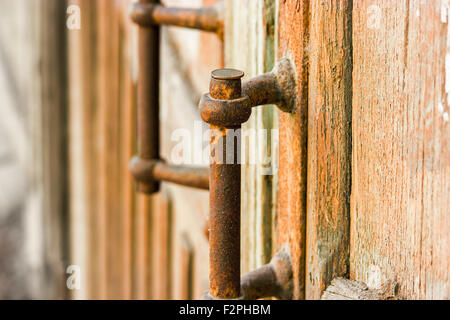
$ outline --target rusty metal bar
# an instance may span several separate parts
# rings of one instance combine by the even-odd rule
[[[215,6],[202,8],[180,8],[166,7],[160,4],[136,3],[130,7],[130,14],[133,21],[143,27],[151,27],[157,25],[169,25],[196,29],[204,31],[217,33],[221,38],[223,34],[223,19],[221,15],[221,3]]]
[[[181,185],[204,190],[209,190],[209,168],[203,168],[172,165],[160,162],[154,167],[153,173],[156,180],[170,182]]]
[[[139,27],[138,35],[139,57],[139,71],[137,88],[138,122],[138,153],[140,158],[144,160],[158,160],[160,147],[159,144],[159,49],[160,33],[158,25],[148,27]],[[140,182],[138,185],[138,191],[148,194],[151,194],[159,191],[159,182],[154,181],[150,182]],[[139,0],[139,4],[146,5],[151,5],[158,4],[159,0]]]
[[[204,298],[225,299],[254,298],[284,294],[285,286],[281,284],[280,279],[285,279],[286,271],[282,274],[278,272],[282,266],[286,266],[285,260],[276,257],[271,264],[249,274],[243,278],[241,294],[240,273],[240,168],[240,133],[241,125],[248,120],[254,106],[265,104],[276,104],[282,110],[286,112],[294,112],[296,93],[294,70],[289,60],[283,59],[277,65],[275,69],[271,72],[247,81],[242,88],[241,78],[245,75],[242,71],[231,69],[221,69],[213,71],[209,93],[203,96],[200,102],[200,111],[202,119],[210,125],[212,132],[210,145],[213,162],[210,169],[210,291]],[[230,143],[232,148],[232,155],[230,163]]]
[[[248,119],[241,118],[242,122],[236,121],[230,113],[230,122],[218,126],[214,121],[210,122],[212,135],[210,144],[212,161],[210,168],[210,231],[209,235],[210,253],[210,289],[209,294],[215,299],[235,299],[240,297],[240,190],[241,172],[239,143],[235,143],[236,139],[240,142],[240,135],[241,123]],[[243,72],[231,69],[223,69],[212,72],[209,96],[216,101],[238,101],[242,97],[241,80]],[[209,110],[206,106],[202,113],[213,115],[216,110]]]
[[[290,113],[294,112],[296,95],[295,76],[295,72],[290,61],[287,59],[280,60],[272,71],[253,78],[245,82],[242,89],[243,93],[249,97],[251,102],[252,107],[269,104],[276,104],[282,111]]]
[[[161,181],[165,181],[181,185],[205,190],[209,190],[209,169],[207,168],[192,167],[179,165],[171,165],[166,163],[162,160],[143,160],[138,157],[134,157],[130,163],[130,171],[136,180],[140,182],[150,183],[150,184]]]

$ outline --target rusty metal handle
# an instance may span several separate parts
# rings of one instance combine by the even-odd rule
[[[223,25],[224,23],[222,15],[222,2],[220,2],[216,5],[211,7],[197,8],[182,8],[166,7],[160,4],[152,3],[135,3],[130,6],[130,15],[132,20],[139,25],[143,27],[151,27],[157,25],[168,25],[196,29],[209,32],[217,33],[221,39],[223,35]]]
[[[209,296],[215,299],[238,299],[242,296],[240,280],[240,184],[241,179],[240,154],[240,143],[234,143],[241,139],[241,125],[249,119],[253,107],[265,104],[277,104],[280,109],[286,112],[294,112],[296,94],[295,77],[294,70],[289,60],[283,58],[272,72],[253,78],[242,86],[241,79],[244,75],[242,71],[231,69],[220,69],[212,72],[209,94],[205,94],[202,98],[199,106],[202,119],[210,125],[212,134],[210,141],[211,155],[213,162],[210,167],[210,286]],[[271,288],[267,292],[278,292],[277,283],[271,265],[252,275],[244,283],[249,296],[253,297],[252,284],[256,291],[261,291],[257,288]]]
[[[248,120],[254,106],[266,104],[277,104],[280,109],[286,112],[294,112],[296,94],[294,70],[288,60],[281,60],[273,71],[250,80],[242,86],[241,79],[245,73],[232,69],[219,69],[212,73],[209,94],[203,96],[200,105],[202,119],[211,125],[212,137],[210,141],[212,161],[209,172],[209,179],[205,169],[169,165],[159,158],[159,41],[160,37],[159,24],[168,24],[201,29],[222,34],[223,24],[217,7],[210,9],[183,9],[165,8],[156,0],[141,0],[131,8],[131,15],[134,21],[139,24],[138,130],[138,155],[130,162],[130,169],[138,183],[138,191],[150,194],[159,191],[159,182],[163,180],[203,189],[210,188],[210,219],[209,223],[210,259],[210,286],[209,297],[216,299],[260,298],[274,295],[283,298],[289,297],[292,291],[292,275],[290,259],[275,257],[271,263],[243,277],[241,287],[240,270],[240,190],[241,172],[239,143],[234,143],[241,140],[241,125]]]
[[[210,236],[209,240],[210,248],[210,292],[213,297],[223,299],[234,299],[240,297],[240,184],[241,178],[240,153],[233,139],[240,139],[241,123],[247,121],[250,114],[246,117],[234,117],[234,113],[227,113],[226,117],[228,121],[218,122],[210,121],[211,134],[210,147],[212,162],[210,166]],[[243,73],[232,69],[222,69],[213,71],[210,86],[209,97],[219,103],[229,101],[238,101],[237,106],[247,105],[249,98],[242,95],[241,80]],[[226,112],[226,108],[208,110],[202,109],[211,116],[222,111]],[[228,143],[232,146],[232,150],[227,150]]]
[[[199,26],[211,28],[218,23],[218,7],[194,10],[166,8],[161,5],[158,0],[141,0],[131,7],[131,16],[139,25],[138,39],[139,43],[139,71],[137,88],[138,94],[138,156],[133,158],[130,163],[130,170],[138,184],[138,191],[147,194],[158,193],[161,181],[166,181],[186,186],[207,190],[209,186],[209,176],[207,169],[166,164],[160,157],[160,147],[159,140],[160,136],[159,115],[159,65],[160,53],[159,49],[160,33],[159,23],[180,23],[195,27],[199,22]],[[148,16],[153,17],[152,24],[147,21]]]
[[[138,121],[138,149],[139,157],[144,160],[159,160],[160,147],[159,142],[159,60],[160,50],[159,52],[160,32],[158,25],[150,27],[139,27],[138,35],[139,57],[139,69],[137,89]],[[138,184],[138,190],[143,193],[151,194],[159,191],[159,182],[154,181],[142,182]],[[140,0],[139,4],[158,4],[159,0]]]
[[[170,182],[181,185],[205,190],[209,189],[209,168],[192,167],[179,165],[173,165],[165,163],[163,160],[143,160],[136,156],[130,162],[130,170],[136,181],[140,182],[151,183],[162,181]]]
[[[232,127],[240,125],[248,120],[252,112],[251,108],[262,105],[273,104],[277,105],[280,110],[289,113],[294,113],[297,99],[296,90],[295,71],[291,63],[288,59],[282,59],[277,64],[273,71],[253,78],[247,81],[242,85],[239,77],[239,94],[233,98],[225,99],[221,96],[217,97],[220,93],[216,87],[210,88],[210,93],[203,96],[199,104],[201,116],[204,121],[212,125],[222,127]],[[226,93],[232,90],[236,90],[231,86],[236,86],[235,79],[226,79],[226,75],[244,75],[242,71],[231,69],[220,69],[213,72],[211,86],[218,80],[214,78],[221,77],[224,82],[228,87],[219,89]]]

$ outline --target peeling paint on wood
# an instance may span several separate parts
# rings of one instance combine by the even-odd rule
[[[247,158],[247,163],[242,165],[241,226],[241,273],[245,274],[269,262],[274,252],[272,235],[275,223],[274,219],[276,206],[276,187],[277,171],[259,162],[249,164],[248,160],[261,158],[266,155],[270,157],[276,154],[276,150],[272,150],[272,139],[276,139],[272,134],[271,129],[276,127],[276,112],[273,106],[261,106],[254,109],[248,122],[243,125],[242,144],[242,157]],[[226,5],[225,30],[226,66],[245,71],[245,79],[264,73],[272,69],[275,58],[276,25],[275,6],[274,1],[264,0],[251,1],[227,0]],[[267,138],[253,137],[248,133],[254,130],[266,130]],[[241,28],[244,23],[247,28]]]
[[[353,22],[354,65],[353,80],[353,138],[350,278],[375,285],[385,279],[394,279],[399,283],[399,297],[410,299],[450,299],[450,250],[449,246],[450,214],[448,202],[450,187],[450,163],[448,113],[449,108],[446,89],[446,57],[449,51],[448,40],[448,19],[442,17],[446,15],[447,2],[442,0],[443,7],[434,1],[354,1]],[[370,12],[370,6],[378,9]]]
[[[346,0],[321,2],[315,1],[311,2],[309,79],[308,124],[307,224],[306,277],[306,299],[319,299],[326,287],[335,276],[346,276],[348,271],[350,228],[350,204],[351,130],[352,77],[352,1]]]
[[[309,32],[309,1],[303,0],[296,2],[292,1],[280,3],[279,24],[279,42],[278,53],[279,57],[290,57],[296,68],[297,76],[298,105],[296,114],[280,113],[279,128],[279,169],[278,192],[278,214],[277,221],[278,245],[280,249],[285,244],[289,244],[293,267],[294,289],[294,299],[303,299],[305,295],[305,260],[306,238],[306,188],[307,164],[306,160],[307,138],[308,77],[308,54]]]

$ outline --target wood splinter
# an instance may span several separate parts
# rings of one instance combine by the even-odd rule
[[[376,289],[370,289],[365,283],[353,280],[342,278],[335,278],[323,294],[321,300],[398,300],[397,293],[398,286],[395,281],[389,280],[386,283],[382,284],[380,288]]]

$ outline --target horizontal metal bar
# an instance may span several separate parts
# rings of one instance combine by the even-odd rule
[[[204,190],[209,190],[209,168],[192,167],[179,165],[170,165],[161,160],[143,160],[138,157],[134,157],[130,163],[130,170],[135,179],[140,182],[149,182],[164,181]]]
[[[156,25],[169,25],[196,29],[204,31],[217,33],[220,37],[223,33],[223,25],[224,23],[220,13],[221,9],[220,5],[202,8],[178,8],[168,7],[158,4],[153,4],[133,3],[130,9],[130,15],[132,20],[141,26],[148,27]]]
[[[294,113],[295,100],[297,96],[296,91],[295,72],[291,62],[287,59],[282,59],[277,64],[273,71],[255,77],[243,83],[242,90],[243,94],[248,96],[250,99],[252,107],[269,104],[276,104],[283,112]]]
[[[182,185],[200,189],[209,190],[209,168],[204,168],[181,166],[171,165],[160,162],[155,167],[153,171],[154,176],[156,180],[170,182]]]

